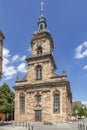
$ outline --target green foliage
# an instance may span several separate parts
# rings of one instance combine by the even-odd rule
[[[81,106],[78,112],[78,114],[81,118],[81,116],[85,116],[85,109],[82,107]]]
[[[87,118],[87,108],[86,107],[78,106],[80,105],[76,105],[72,107],[72,114],[73,116],[77,116],[77,115],[81,117],[82,116],[86,116]]]
[[[6,113],[10,113],[11,112],[13,108],[13,104],[14,94],[10,89],[10,88],[5,82],[0,88],[0,112]]]
[[[79,110],[79,106],[78,105],[74,105],[76,106],[73,106],[72,111],[72,115],[75,116],[76,116]]]

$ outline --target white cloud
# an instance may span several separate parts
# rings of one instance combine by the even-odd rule
[[[9,60],[7,59],[12,55],[9,54],[10,52],[8,49],[4,48],[3,49],[3,65],[5,65],[9,64]]]
[[[13,76],[17,74],[17,72],[14,66],[4,66],[3,69],[3,74],[5,78],[5,79],[9,79],[13,78]]]
[[[16,62],[20,60],[21,61],[25,61],[26,57],[25,55],[21,57],[18,55],[14,55],[12,58],[12,62]]]
[[[7,79],[11,79],[15,74],[17,74],[15,67],[9,64],[11,63],[10,58],[11,57],[10,52],[8,49],[4,48],[3,49],[3,76],[7,81]]]
[[[25,55],[21,57],[18,55],[14,55],[12,58],[12,62],[16,62],[20,60],[21,61],[25,61],[26,57]]]
[[[87,41],[84,42],[75,49],[75,57],[76,59],[80,59],[86,57],[87,55]]]
[[[17,71],[22,73],[26,73],[27,72],[26,65],[25,63],[21,63],[17,68]]]
[[[9,64],[9,60],[8,59],[4,57],[3,60],[3,66]]]
[[[14,62],[18,60],[19,59],[19,55],[16,55],[12,57],[12,62]]]
[[[3,57],[6,57],[7,58],[11,56],[9,53],[11,52],[7,49],[5,48],[3,48]]]
[[[86,106],[87,106],[87,101],[82,101],[82,104]]]
[[[21,57],[20,56],[20,61],[25,61],[26,57],[25,55]]]
[[[27,72],[27,68],[25,63],[20,63],[23,62],[25,60],[26,56],[21,56],[21,57],[18,55],[11,56],[10,51],[8,49],[4,48],[3,49],[3,76],[4,80],[12,79],[13,77],[17,75],[18,72],[22,73],[22,74]],[[17,65],[16,63],[17,61]],[[21,65],[18,65],[19,64]]]
[[[31,53],[31,47],[29,47],[28,52]]]
[[[86,65],[82,68],[85,70],[87,70],[87,65]]]

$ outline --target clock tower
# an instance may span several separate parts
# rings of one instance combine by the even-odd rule
[[[32,52],[30,56],[26,59],[28,65],[28,69],[27,73],[23,79],[22,80],[16,79],[16,83],[14,88],[15,90],[15,120],[27,121],[31,122],[40,121],[49,121],[53,122],[58,121],[62,121],[66,122],[66,121],[70,120],[71,114],[71,109],[72,95],[69,82],[66,78],[66,71],[64,70],[60,76],[55,73],[56,68],[57,69],[54,59],[53,54],[54,44],[53,39],[51,35],[47,29],[47,25],[43,10],[43,2],[41,2],[41,14],[38,20],[38,30],[34,32],[30,43]]]
[[[39,78],[41,78],[41,81],[40,82],[49,80],[55,73],[56,66],[53,56],[53,51],[54,45],[53,40],[51,35],[46,28],[47,26],[46,22],[46,18],[42,15],[39,17],[38,24],[38,30],[34,32],[31,42],[31,46],[32,54],[31,56],[27,58],[28,65],[29,69],[28,68],[29,72],[27,75],[27,77],[32,77],[31,81],[30,78],[28,78],[29,82],[35,82],[39,81],[39,80],[37,76],[38,76],[38,73],[39,73],[38,71],[40,71],[36,68],[38,67],[40,66],[41,69],[40,74],[42,75],[39,75],[40,77]],[[35,68],[38,70],[37,72],[36,70],[36,76],[35,73],[34,69],[31,68]],[[32,70],[32,74],[31,72]]]

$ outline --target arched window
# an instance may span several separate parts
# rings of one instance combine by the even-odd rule
[[[20,113],[25,113],[25,94],[23,93],[21,93],[19,99],[20,97]]]
[[[41,31],[43,29],[43,25],[41,23],[40,28]]]
[[[59,113],[60,111],[60,94],[56,93],[54,95],[54,113]]]
[[[40,55],[42,54],[42,47],[38,47],[37,50],[37,54]]]
[[[42,68],[39,64],[36,68],[36,80],[41,80],[42,78]]]

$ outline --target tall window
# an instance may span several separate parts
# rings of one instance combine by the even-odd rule
[[[41,23],[40,28],[41,31],[43,29],[43,25]]]
[[[20,113],[25,113],[25,94],[21,93],[23,94],[20,94]]]
[[[40,55],[42,54],[42,47],[38,47],[37,50],[37,54]]]
[[[59,113],[60,111],[60,94],[54,94],[54,113]]]
[[[42,78],[42,67],[38,65],[36,68],[36,80],[41,80]]]

